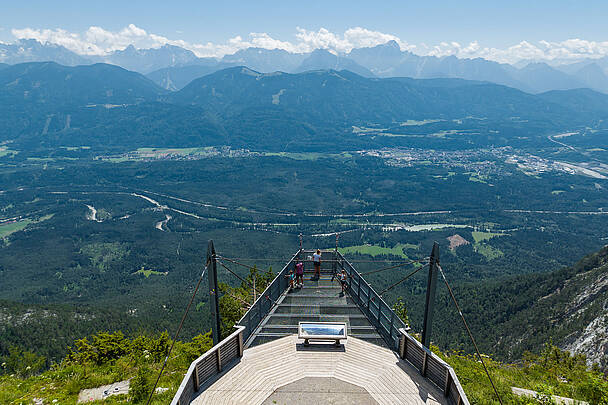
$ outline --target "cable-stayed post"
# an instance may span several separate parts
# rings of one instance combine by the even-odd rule
[[[437,242],[434,242],[432,252],[430,257],[429,266],[425,307],[423,328],[422,337],[422,343],[425,347],[430,348],[430,338],[432,330],[432,326],[434,310],[438,269],[439,261],[439,246]]]
[[[208,272],[209,286],[209,299],[210,311],[212,319],[212,333],[214,345],[217,345],[221,339],[219,304],[219,294],[217,276],[217,262],[216,253],[214,247],[213,240],[209,240],[207,254],[207,259],[206,261],[209,273]]]

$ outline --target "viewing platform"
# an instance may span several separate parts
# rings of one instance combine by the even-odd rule
[[[280,404],[383,404],[449,404],[441,390],[423,377],[416,369],[391,350],[350,336],[343,345],[337,348],[332,344],[315,344],[305,347],[295,335],[290,335],[246,350],[238,363],[224,373],[211,380],[209,385],[201,387],[201,394],[191,403],[198,405],[237,404]]]
[[[231,334],[198,359],[193,362],[173,400],[172,405],[197,404],[311,404],[469,404],[452,368],[408,334],[402,321],[341,254],[334,250],[323,251],[321,273],[318,279],[312,279],[311,251],[299,250],[288,262],[242,318]],[[314,342],[307,346],[298,337],[299,322],[345,322],[347,329],[347,339],[337,346],[330,342]],[[299,260],[306,263],[303,288],[290,288],[287,276]],[[332,280],[334,274],[346,270],[349,286],[343,294],[337,277]]]

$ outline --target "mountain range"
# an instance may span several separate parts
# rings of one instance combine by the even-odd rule
[[[310,70],[349,70],[365,77],[456,78],[491,82],[516,88],[529,93],[539,93],[552,90],[565,90],[579,88],[589,88],[608,94],[608,57],[584,60],[576,63],[552,66],[543,62],[512,65],[499,63],[480,58],[470,59],[461,59],[454,56],[437,57],[433,56],[420,56],[408,51],[402,51],[395,41],[367,48],[357,48],[346,54],[335,54],[323,49],[317,49],[309,53],[292,53],[278,49],[248,48],[220,58],[199,58],[191,51],[174,45],[165,45],[159,48],[137,49],[131,45],[123,50],[118,50],[103,56],[77,54],[59,45],[48,43],[43,44],[33,40],[20,40],[12,44],[0,44],[0,62],[10,64],[37,61],[51,61],[70,66],[95,63],[109,63],[147,75],[158,84],[166,89],[174,91],[182,88],[191,81],[203,75],[234,66],[245,66],[258,72],[269,73],[277,71],[288,73],[298,73]]]
[[[177,92],[170,92],[143,75],[110,64],[97,64],[71,67],[49,62],[32,62],[0,68],[0,109],[6,113],[0,115],[0,141],[14,141],[30,147],[72,145],[90,145],[95,147],[129,149],[148,146],[183,147],[206,145],[226,145],[259,149],[283,150],[287,147],[309,150],[322,148],[345,149],[394,146],[421,147],[467,147],[489,145],[513,145],[518,142],[545,142],[547,133],[588,124],[608,118],[608,95],[586,89],[557,91],[534,95],[505,86],[484,82],[454,79],[367,78],[346,70],[317,70],[294,74],[277,72],[263,74],[243,66],[226,68],[196,79]],[[402,126],[402,121],[427,119],[433,121],[421,127]]]

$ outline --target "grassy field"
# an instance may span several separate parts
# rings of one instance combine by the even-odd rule
[[[406,244],[398,244],[391,248],[374,245],[361,245],[344,247],[339,249],[342,254],[346,255],[353,254],[368,255],[373,257],[382,256],[394,256],[403,258],[408,260],[408,257],[404,250],[408,249],[412,249],[410,250],[418,249],[418,245]]]
[[[29,225],[33,223],[37,223],[45,221],[53,217],[55,214],[50,214],[45,216],[44,216],[34,220],[32,219],[25,219],[18,221],[4,224],[0,224],[0,238],[5,238],[14,233],[20,231],[24,229]]]
[[[32,220],[26,219],[19,221],[10,223],[2,224],[0,226],[0,238],[4,238],[8,236],[13,233],[20,231],[26,228],[29,224],[33,222]]]
[[[483,232],[477,231],[473,231],[472,233],[475,243],[479,243],[484,241],[489,240],[495,237],[504,236],[504,234],[502,233]]]

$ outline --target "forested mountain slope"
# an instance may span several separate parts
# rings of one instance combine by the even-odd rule
[[[0,101],[3,105],[11,102],[20,105],[35,105],[40,108],[73,105],[81,106],[89,104],[122,104],[133,103],[144,100],[154,100],[157,95],[165,92],[160,87],[140,74],[126,70],[117,66],[105,64],[97,64],[72,67],[64,66],[51,62],[34,62],[10,66],[0,71]]]
[[[596,92],[574,90],[535,96],[501,85],[457,79],[383,79],[365,78],[349,71],[320,70],[296,74],[276,73],[262,74],[244,67],[228,68],[197,79],[178,92],[171,94],[140,74],[105,64],[70,67],[49,63],[27,63],[0,69],[0,109],[7,113],[0,115],[0,141],[14,141],[26,148],[88,145],[97,149],[129,151],[139,147],[189,147],[205,145],[222,145],[259,150],[316,149],[350,150],[377,147],[412,147],[467,148],[485,146],[514,146],[518,143],[537,144],[545,141],[548,134],[584,127],[607,118],[608,112],[602,107],[605,96]],[[423,120],[424,127],[404,125],[410,120]]]
[[[296,111],[300,114],[323,121],[344,122],[390,122],[407,116],[455,118],[470,115],[492,118],[510,116],[529,118],[539,114],[559,119],[560,114],[567,113],[564,108],[536,97],[508,87],[485,83],[456,80],[432,81],[407,79],[368,79],[346,70],[339,71],[329,70],[311,71],[299,74],[274,73],[262,74],[245,67],[236,67],[223,70],[198,79],[170,97],[172,102],[205,106],[226,115],[232,115],[246,111],[272,108],[277,111]]]
[[[551,341],[563,348],[575,353],[584,354],[590,363],[597,363],[605,370],[608,366],[608,246],[585,258],[571,267],[548,273],[519,276],[504,280],[458,286],[455,291],[463,306],[465,314],[486,350],[511,359],[520,359],[525,350],[537,351],[546,342]],[[445,294],[440,300],[445,306],[452,306]],[[441,310],[440,317],[444,317],[450,312]],[[444,318],[439,323],[450,322]]]

